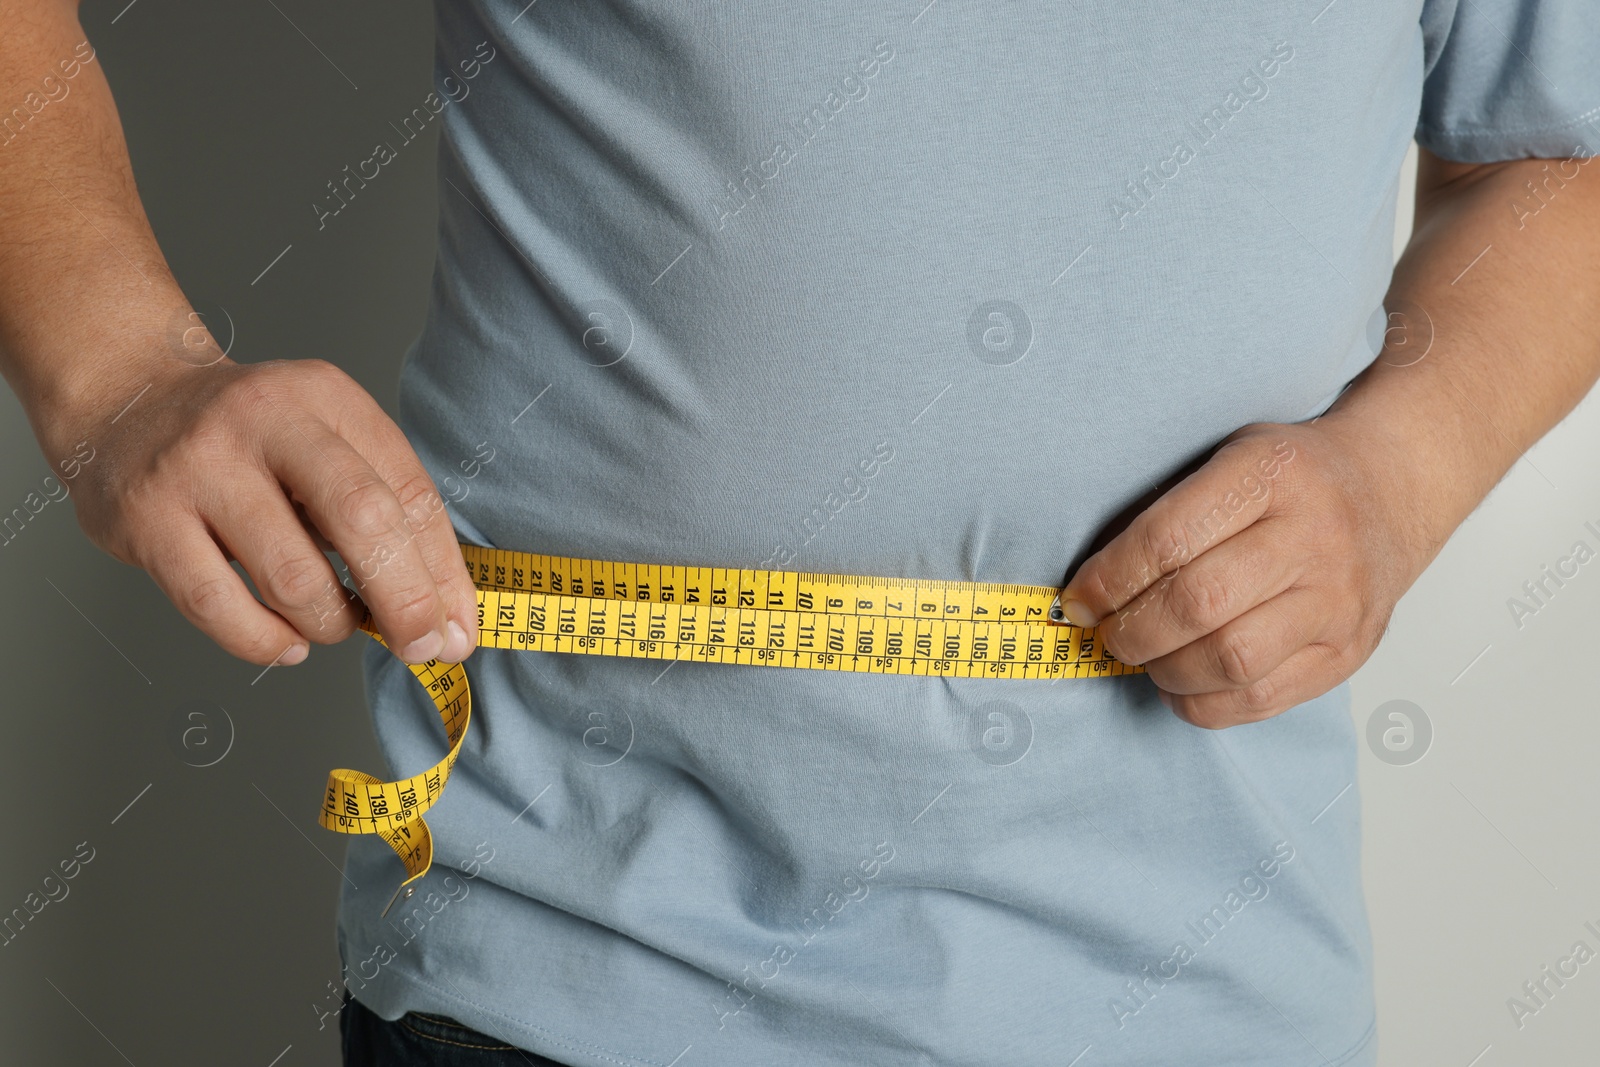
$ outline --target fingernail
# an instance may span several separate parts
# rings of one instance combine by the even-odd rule
[[[309,645],[304,643],[299,643],[292,646],[278,661],[280,665],[291,666],[303,662],[309,654]]]
[[[1061,608],[1062,613],[1071,624],[1083,628],[1092,628],[1098,625],[1100,620],[1086,604],[1078,600],[1068,599],[1062,603]]]
[[[414,664],[424,663],[439,657],[446,640],[437,632],[431,632],[417,639],[400,651],[400,657],[407,662]]]
[[[451,620],[447,622],[447,639],[440,658],[446,662],[459,663],[469,654],[473,646],[464,629],[455,620]]]

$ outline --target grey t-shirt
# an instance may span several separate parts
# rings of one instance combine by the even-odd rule
[[[1461,161],[1593,154],[1600,93],[1593,0],[1029,3],[507,2],[439,2],[437,76],[444,97],[438,264],[427,323],[403,369],[402,424],[441,487],[465,541],[598,559],[1058,584],[1110,518],[1244,423],[1312,419],[1373,359],[1382,336],[1399,168],[1410,138]],[[1348,685],[1262,723],[1209,733],[1173,717],[1144,676],[1078,681],[947,680],[480,650],[469,663],[475,721],[447,790],[429,816],[439,853],[422,895],[380,920],[400,865],[376,838],[352,839],[338,934],[350,990],[384,1017],[430,1010],[572,1065],[1371,1064],[1375,1055],[1371,952],[1359,873],[1359,803]],[[375,644],[365,660],[374,724],[393,774],[417,773],[445,751],[437,716],[406,668]]]

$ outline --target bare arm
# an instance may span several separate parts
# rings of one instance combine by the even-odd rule
[[[1414,231],[1390,286],[1391,346],[1345,393],[1326,416],[1393,437],[1417,480],[1407,493],[1419,495],[1413,538],[1425,565],[1521,455],[1572,410],[1600,377],[1600,169],[1595,160],[1525,160],[1477,165],[1448,162],[1423,149],[1419,163]]]
[[[185,615],[231,653],[257,663],[297,663],[312,643],[342,641],[360,620],[360,607],[339,584],[321,548],[338,549],[390,645],[411,661],[464,658],[475,645],[476,600],[439,495],[400,430],[355,382],[320,359],[239,365],[221,355],[171,275],[141,206],[112,96],[78,21],[76,0],[27,0],[9,5],[0,44],[0,79],[21,110],[0,115],[0,371],[21,399],[47,460],[72,493],[80,523],[93,541],[117,558],[145,569]],[[227,563],[241,562],[266,601],[261,604]]]
[[[1196,725],[1217,728],[1266,718],[1326,692],[1353,673],[1375,650],[1397,601],[1514,462],[1577,404],[1600,376],[1600,167],[1589,161],[1524,160],[1482,165],[1452,164],[1422,153],[1415,231],[1392,279],[1385,350],[1321,418],[1305,424],[1253,424],[1233,433],[1207,462],[1150,506],[1079,568],[1061,594],[1068,618],[1080,624],[1104,623],[1107,648],[1126,662],[1143,663],[1174,713]]]

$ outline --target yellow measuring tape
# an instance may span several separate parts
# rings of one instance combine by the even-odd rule
[[[582,560],[463,545],[461,551],[479,594],[479,647],[897,675],[1013,679],[1109,677],[1144,672],[1111,658],[1095,631],[1048,621],[1055,587]],[[450,746],[444,759],[423,773],[392,783],[348,768],[331,771],[319,822],[331,831],[379,835],[400,857],[408,875],[401,888],[407,895],[432,864],[432,838],[422,816],[442,793],[468,728],[472,702],[463,666],[431,661],[410,668],[434,699]],[[369,614],[361,627],[382,643]]]

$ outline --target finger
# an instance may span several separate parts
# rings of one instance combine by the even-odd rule
[[[392,488],[406,515],[406,524],[415,541],[416,547],[440,591],[449,618],[459,624],[467,639],[465,648],[447,648],[441,656],[449,662],[460,662],[477,647],[478,598],[443,500],[403,433],[381,410],[375,410],[373,419],[356,419],[339,427]]]
[[[1290,587],[1303,571],[1305,563],[1296,553],[1286,552],[1270,534],[1271,520],[1214,546],[1192,561],[1157,581],[1138,598],[1105,621],[1101,631],[1107,649],[1125,664],[1138,665],[1171,653],[1215,631]]]
[[[334,547],[315,525],[299,501],[289,500],[289,505],[293,510],[297,521],[307,537],[317,546],[318,550],[325,553],[337,551]],[[222,548],[227,559],[233,563],[234,558],[225,544]]]
[[[264,453],[268,465],[340,553],[388,646],[409,663],[422,663],[442,655],[449,637],[444,601],[405,524],[405,514],[393,491],[355,448],[317,420],[296,425],[295,432],[275,436]]]
[[[1348,666],[1338,651],[1314,642],[1293,654],[1265,677],[1242,689],[1190,695],[1170,694],[1164,700],[1178,717],[1198,727],[1216,729],[1262,720],[1277,715],[1326,692],[1352,673],[1354,666]]]
[[[308,640],[329,645],[346,639],[358,626],[363,615],[359,601],[341,583],[322,550],[318,548],[278,484],[263,473],[261,492],[235,492],[220,499],[213,511],[201,512],[216,536],[250,576],[263,600]]]
[[[1292,588],[1256,606],[1225,625],[1171,653],[1144,663],[1152,681],[1169,694],[1193,695],[1243,689],[1268,676],[1295,653],[1326,636],[1328,622],[1325,597],[1307,588]]]
[[[1066,584],[1058,598],[1064,620],[1080,626],[1093,626],[1139,597],[1164,575],[1198,557],[1202,552],[1236,535],[1264,514],[1271,494],[1270,485],[1295,452],[1287,440],[1275,446],[1259,435],[1225,444],[1200,468],[1146,509],[1109,543],[1089,557]]]
[[[167,535],[141,555],[139,562],[151,575],[158,586],[186,618],[230,654],[258,665],[293,665],[306,659],[310,645],[289,623],[256,600],[244,582],[223,557],[222,551],[197,515],[173,525]]]

